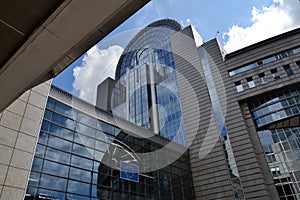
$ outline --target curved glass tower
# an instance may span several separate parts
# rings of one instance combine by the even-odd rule
[[[115,79],[117,82],[117,89],[114,93],[113,112],[118,115],[142,127],[153,129],[154,132],[180,144],[186,146],[186,141],[184,128],[183,124],[182,113],[176,77],[175,67],[170,38],[173,33],[181,30],[180,24],[173,20],[165,19],[152,23],[142,30],[133,38],[125,49],[123,54],[118,62]]]

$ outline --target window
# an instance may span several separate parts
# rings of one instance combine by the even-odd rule
[[[69,192],[78,194],[83,195],[89,195],[90,193],[90,189],[91,189],[89,184],[79,182],[75,181],[69,180],[68,184],[68,188],[67,191]],[[76,199],[78,199],[77,197]]]
[[[79,123],[77,123],[76,126],[76,131],[80,133],[84,134],[93,138],[95,138],[95,136],[96,130],[94,129]]]
[[[97,140],[96,143],[95,148],[100,151],[106,152],[109,146],[107,143],[103,142]]]
[[[91,117],[80,112],[78,112],[77,119],[78,121],[84,124],[94,127],[96,127],[97,121],[95,118]]]
[[[75,166],[76,167],[84,169],[89,170],[93,169],[93,161],[83,158],[78,156],[72,155],[71,161],[71,165]]]
[[[241,82],[242,81],[238,81],[236,82],[235,83],[235,84],[237,92],[242,92],[244,90],[242,85]]]
[[[259,79],[260,77],[261,83],[262,84],[264,84],[268,82],[268,80],[266,76],[265,77],[265,73],[262,73],[258,74]]]
[[[89,183],[91,180],[91,172],[85,170],[72,167],[70,169],[69,177],[72,179],[78,180],[80,181]]]
[[[49,98],[48,97],[48,101],[46,107],[47,108],[53,110],[54,110],[55,106],[55,101],[53,99]]]
[[[65,139],[69,140],[73,140],[73,138],[74,132],[70,130],[64,128],[60,126],[53,124],[52,125],[51,123],[49,132]]]
[[[59,113],[69,117],[72,118],[74,118],[76,115],[76,111],[71,108],[72,107],[67,106],[64,104],[57,102],[56,101],[55,108],[54,110]]]
[[[249,78],[246,78],[249,88],[251,88],[255,87],[255,83],[252,77],[247,77]]]
[[[257,60],[257,65],[262,65],[263,64],[263,60],[259,60],[258,62]]]
[[[283,67],[288,77],[289,76],[290,76],[294,74],[291,68],[290,67],[289,63],[288,65],[284,65]]]
[[[272,174],[276,176],[276,175],[280,175],[280,170],[278,166],[274,167],[272,167],[271,170]]]
[[[45,133],[41,131],[39,135],[39,137],[38,142],[43,144],[47,144],[48,138],[48,134]]]
[[[51,120],[52,114],[52,112],[48,110],[45,110],[44,117],[46,119]]]
[[[251,63],[245,66],[240,67],[236,69],[232,70],[229,71],[229,76],[233,76],[242,72],[258,67],[262,65],[262,64],[266,64],[276,60],[280,59],[293,55],[300,53],[300,47],[296,47],[296,48],[281,52],[275,55],[268,57],[265,58],[261,60],[257,61],[253,63]],[[300,69],[300,65],[298,63],[298,65]]]
[[[35,156],[39,156],[44,157],[45,152],[46,148],[45,146],[38,144],[37,144],[35,152]]]
[[[41,130],[47,131],[48,133],[50,124],[48,121],[43,120],[41,128]]]
[[[64,191],[66,190],[67,183],[67,179],[60,178],[44,174],[42,174],[41,177],[40,182],[40,186],[51,189],[59,190]]]
[[[104,131],[105,132],[112,134],[114,134],[114,127],[104,122],[100,121],[98,121],[97,126],[97,128]]]
[[[75,133],[74,140],[75,142],[86,146],[91,147],[93,148],[94,146],[95,140],[92,138],[85,136],[81,134]]]
[[[74,129],[75,125],[74,121],[65,117],[62,116],[58,114],[54,113],[52,117],[52,121],[68,128],[73,129]]]
[[[300,69],[300,61],[296,61],[296,63],[299,69]]]
[[[35,157],[33,161],[31,170],[40,171],[41,171],[42,166],[43,162],[43,160],[39,158]]]
[[[49,135],[48,141],[48,145],[55,148],[65,151],[71,151],[72,147],[72,143],[67,141],[51,135]]]
[[[73,153],[84,157],[91,158],[91,159],[93,158],[94,150],[91,149],[81,145],[75,144],[74,143],[73,149]]]
[[[274,79],[275,80],[280,79],[280,76],[276,68],[271,70],[270,70]]]
[[[50,160],[56,161],[62,163],[68,164],[70,161],[70,157],[71,155],[67,153],[53,149],[49,147],[47,147],[46,155],[47,159],[52,159]]]
[[[45,173],[56,175],[54,176],[68,177],[69,167],[65,165],[60,164],[46,160],[44,162],[43,168],[43,172],[47,172]]]

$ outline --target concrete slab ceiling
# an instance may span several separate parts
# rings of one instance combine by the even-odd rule
[[[19,0],[12,0],[0,2],[0,105],[0,112],[28,89],[44,81],[54,77],[85,52],[143,6],[151,0],[111,0],[107,1],[101,0],[67,0],[63,1],[59,0],[48,0],[44,1],[36,0],[27,1]]]

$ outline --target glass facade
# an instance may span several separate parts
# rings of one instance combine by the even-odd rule
[[[264,72],[259,74],[258,75],[259,79],[260,77],[261,84],[264,84],[268,82],[268,78],[266,76]]]
[[[241,92],[244,91],[243,85],[242,85],[241,81],[237,81],[236,83],[235,81],[235,85],[237,92]]]
[[[296,64],[300,70],[300,61],[296,61]]]
[[[131,73],[128,74],[129,88],[130,97],[129,102],[129,121],[133,122],[138,125],[144,127],[150,128],[149,108],[149,104],[148,100],[150,92],[151,89],[145,84],[143,83],[147,82],[147,76],[148,66],[147,68],[146,64],[135,70],[131,70]]]
[[[140,126],[153,129],[155,133],[159,134],[168,139],[176,142],[184,146],[187,146],[183,122],[182,113],[177,83],[174,60],[170,40],[171,35],[177,31],[181,30],[181,26],[176,22],[172,20],[161,20],[150,25],[137,34],[127,47],[118,64],[116,74],[116,79],[122,86],[120,87],[122,92],[117,91],[115,97],[115,104],[113,110],[115,114],[122,117],[127,116],[126,119]],[[124,102],[120,101],[121,98]]]
[[[246,78],[248,85],[249,88],[251,88],[255,87],[255,83],[252,77],[247,77],[249,78]]]
[[[300,199],[300,186],[299,188],[300,180],[300,127],[293,128],[285,128],[257,131],[264,150],[274,181],[276,188],[281,199]]]
[[[259,100],[251,103],[250,107],[252,110],[253,116],[255,120],[257,126],[259,127],[287,118],[298,115],[300,114],[300,87],[295,87],[297,88],[291,88],[291,89],[279,92],[276,93]]]
[[[289,87],[291,88],[276,92],[271,95],[259,99],[255,101],[249,102],[249,108],[250,108],[257,127],[257,133],[259,137],[271,172],[273,176],[274,182],[278,192],[280,199],[300,199],[300,141],[300,126],[299,121],[292,120],[300,114],[300,87]]]
[[[284,65],[283,67],[288,77],[289,76],[294,75],[294,73],[289,64],[288,65]]]
[[[278,71],[277,68],[273,68],[275,69],[271,69],[270,71],[272,75],[272,76],[274,79],[275,80],[281,79],[280,78],[280,76]]]
[[[143,166],[135,155],[135,152],[142,153],[151,152],[161,148],[163,146],[153,142],[148,139],[131,137],[116,127],[102,121],[70,107],[49,97],[47,104],[37,145],[28,183],[25,199],[31,200],[44,199],[61,199],[65,200],[76,199],[83,200],[128,199],[194,199],[191,173],[189,162],[188,152],[179,157],[175,162],[159,170],[146,173],[140,173],[138,183],[126,180],[120,178],[120,172],[117,168],[121,159]],[[177,152],[167,149],[165,152],[164,159],[171,159]],[[154,157],[151,161],[154,165],[160,157]]]

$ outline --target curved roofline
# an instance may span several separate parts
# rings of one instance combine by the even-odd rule
[[[125,54],[124,53],[128,51],[128,50],[137,39],[145,32],[151,28],[158,27],[162,25],[169,25],[169,26],[174,28],[175,31],[180,31],[182,28],[182,26],[176,21],[172,19],[160,19],[162,20],[158,20],[148,25],[136,34],[130,41],[125,48],[118,62],[115,74],[115,80],[118,80],[118,76],[119,78],[121,64],[123,60]]]
[[[148,25],[147,27],[154,27],[162,25],[169,25],[175,27],[176,27],[176,31],[178,28],[178,30],[182,29],[182,26],[176,21],[172,19],[160,19],[162,20],[158,20]]]
[[[178,31],[182,29],[182,27],[177,21],[170,19],[163,19],[156,21],[148,25],[136,34],[130,41],[127,45],[125,49],[124,48],[124,53],[142,34],[150,28],[158,27],[162,25],[168,25],[172,27],[174,27],[175,31]]]

